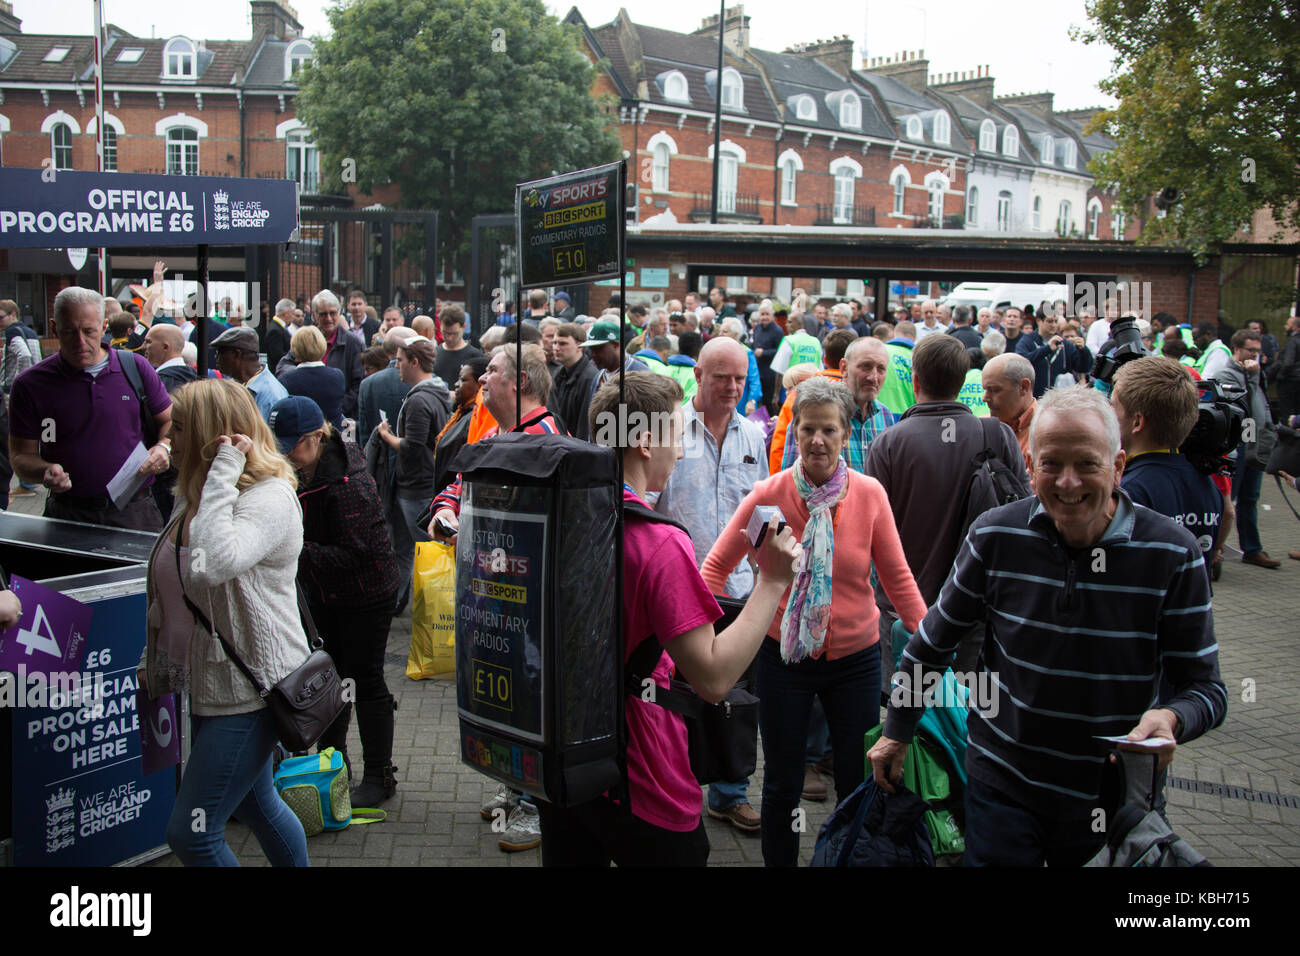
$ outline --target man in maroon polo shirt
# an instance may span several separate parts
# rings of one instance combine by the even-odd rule
[[[106,325],[101,295],[92,290],[72,286],[59,293],[53,305],[60,351],[23,372],[15,381],[11,393],[10,458],[15,471],[25,480],[42,482],[50,491],[44,514],[48,517],[147,531],[161,531],[162,517],[150,493],[151,478],[120,511],[108,497],[107,485],[137,446],[146,441],[140,403],[115,350],[104,348],[102,341]],[[137,473],[153,476],[167,470],[170,460],[171,399],[146,357],[129,353],[143,386],[148,413],[158,433]]]

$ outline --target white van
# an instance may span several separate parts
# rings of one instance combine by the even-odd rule
[[[1021,308],[1031,303],[1037,311],[1042,301],[1066,300],[1068,291],[1065,283],[1025,284],[971,281],[958,284],[950,293],[940,299],[940,304],[949,306],[968,305],[977,310],[984,307],[998,308],[1010,306]]]

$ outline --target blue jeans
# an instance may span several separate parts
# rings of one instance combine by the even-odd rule
[[[716,782],[709,785],[708,794],[708,804],[710,808],[721,811],[740,804],[748,804],[747,790],[751,779],[747,777],[739,781],[729,782]]]
[[[270,710],[264,709],[238,715],[192,718],[193,743],[174,808],[166,829],[167,842],[185,866],[239,866],[225,839],[225,824],[233,813],[254,832],[272,866],[309,866],[306,839],[302,824],[273,788],[271,758],[277,739]]]
[[[395,496],[395,513],[390,524],[393,534],[395,551],[402,580],[395,605],[400,608],[405,606],[411,595],[415,544],[432,540],[424,529],[418,526],[417,520],[431,501],[421,498],[411,499]]]
[[[1239,545],[1244,557],[1249,557],[1263,550],[1259,535],[1257,520],[1257,504],[1261,493],[1263,472],[1246,466],[1246,445],[1242,444],[1238,446],[1236,466],[1234,470],[1232,486],[1232,495],[1236,508],[1236,517]]]
[[[758,654],[756,671],[760,729],[765,757],[761,841],[766,866],[793,866],[797,864],[801,815],[796,815],[804,780],[808,730],[813,698],[819,698],[824,709],[835,756],[834,772],[837,801],[847,797],[864,779],[864,734],[880,721],[880,657],[878,644],[838,660],[807,659],[795,664],[783,664],[777,641],[766,638]]]
[[[1092,817],[1065,819],[1039,814],[1013,801],[999,791],[971,776],[965,794],[966,833],[963,866],[1037,867],[1042,866],[1080,867],[1095,855],[1105,843],[1105,834],[1092,831]]]

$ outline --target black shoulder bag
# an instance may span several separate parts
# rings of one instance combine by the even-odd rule
[[[345,708],[342,683],[332,658],[324,651],[301,588],[297,587],[298,606],[311,651],[306,661],[271,688],[265,687],[254,675],[229,642],[216,631],[208,619],[185,593],[180,561],[179,530],[175,552],[177,571],[185,603],[197,621],[221,643],[227,655],[247,678],[271,712],[280,742],[292,753],[305,753],[312,747]]]
[[[625,689],[628,694],[684,716],[688,731],[690,764],[693,774],[701,784],[740,780],[753,774],[756,768],[758,720],[758,699],[740,686],[733,687],[721,703],[711,704],[701,699],[687,682],[673,679],[669,690],[656,685],[651,676],[663,650],[656,635],[649,635],[635,650],[625,666]],[[638,503],[624,502],[625,516],[672,525],[686,531],[680,524]],[[725,612],[723,622],[735,618],[744,602],[718,599]]]

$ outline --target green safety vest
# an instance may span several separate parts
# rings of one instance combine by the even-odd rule
[[[1221,350],[1227,353],[1231,357],[1231,350],[1220,341],[1216,339],[1207,347],[1199,359],[1197,359],[1193,367],[1200,373],[1203,373],[1205,366],[1213,352],[1217,350]]]
[[[982,371],[978,369],[971,369],[967,372],[965,382],[957,397],[958,402],[969,407],[976,417],[987,417],[991,414],[985,401],[982,380]]]
[[[913,387],[911,349],[904,346],[887,344],[886,348],[890,358],[890,363],[877,400],[895,414],[900,415],[916,403]]]
[[[820,370],[822,363],[822,347],[820,342],[805,331],[800,330],[786,337],[785,341],[789,343],[791,350],[790,368],[800,364],[815,364]]]
[[[1180,336],[1185,345],[1190,349],[1195,347],[1191,329],[1179,327]],[[1163,349],[1164,335],[1163,330],[1157,342],[1156,354],[1162,354]],[[1188,361],[1184,360],[1184,364],[1192,364],[1195,360]]]

